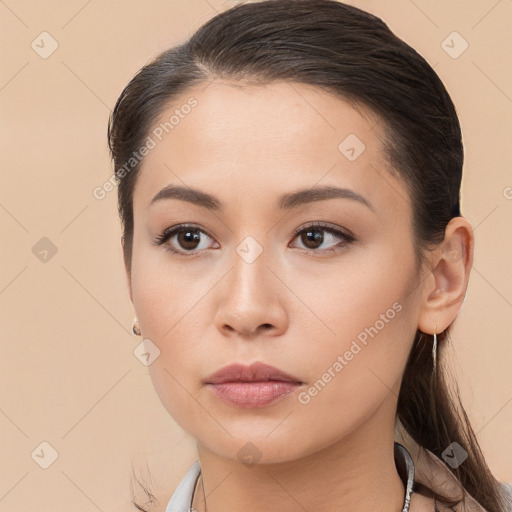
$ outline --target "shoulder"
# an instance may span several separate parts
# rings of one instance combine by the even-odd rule
[[[418,493],[413,493],[411,499],[410,512],[434,512],[435,510],[433,500]],[[503,509],[502,507],[501,512],[512,512],[512,485],[506,482],[499,482],[502,499]],[[470,498],[463,510],[479,512],[487,512],[484,509]],[[451,508],[445,509],[441,504],[437,503],[438,510],[441,512],[456,510]]]
[[[500,482],[503,500],[505,508],[504,507],[504,512],[512,512],[512,486],[510,483],[504,482]]]
[[[434,512],[434,507],[432,499],[424,496],[418,493],[413,493],[411,497],[410,508],[410,512]]]

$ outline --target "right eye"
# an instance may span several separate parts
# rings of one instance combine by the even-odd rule
[[[207,248],[202,243],[201,237],[213,240],[210,236],[197,226],[191,225],[177,225],[165,230],[153,240],[154,244],[159,245],[165,245],[165,249],[171,253],[187,257],[195,255],[198,252]],[[168,240],[172,242],[175,238],[175,244],[165,244]]]

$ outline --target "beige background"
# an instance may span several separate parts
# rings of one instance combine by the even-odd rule
[[[235,3],[218,0],[124,1],[91,0],[45,1],[1,0],[0,5],[1,68],[0,73],[1,165],[0,212],[1,234],[0,297],[1,318],[0,473],[0,511],[130,511],[129,472],[132,462],[138,471],[151,470],[153,491],[169,496],[195,458],[193,441],[170,419],[153,390],[148,371],[132,353],[141,340],[130,332],[133,314],[125,282],[115,190],[100,201],[93,197],[92,190],[113,173],[106,146],[107,117],[122,89],[137,70],[159,52],[187,37],[211,16]],[[512,0],[351,0],[353,4],[381,16],[397,34],[419,51],[435,68],[451,94],[460,115],[466,150],[462,211],[474,225],[477,247],[468,295],[454,332],[452,362],[459,379],[463,399],[491,468],[499,479],[512,482],[512,281],[510,277],[512,209],[511,136],[512,106]],[[446,53],[441,43],[456,30],[470,45],[456,60]],[[58,49],[45,59],[31,47],[32,42],[50,49],[49,36],[37,37],[45,30],[58,42]],[[48,442],[59,456],[46,470],[38,464],[48,460],[52,450],[41,443]],[[58,250],[40,261],[51,242]],[[452,44],[460,50],[460,40]]]

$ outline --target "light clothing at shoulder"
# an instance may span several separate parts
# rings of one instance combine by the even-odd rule
[[[399,425],[395,431],[395,441],[403,445],[410,453],[415,466],[415,481],[426,485],[436,492],[447,497],[457,499],[462,498],[462,485],[442,461],[428,450],[420,450],[418,445]],[[189,469],[175,491],[164,512],[192,512],[192,499],[195,486],[201,470],[199,460],[196,460]],[[507,483],[501,483],[504,505],[503,512],[512,512],[512,486]],[[465,507],[464,512],[488,512],[466,493]],[[461,510],[460,507],[453,510]]]
[[[421,449],[417,443],[412,438],[397,419],[395,431],[395,441],[403,445],[410,453],[415,465],[415,482],[423,484],[427,486],[434,491],[450,499],[461,500],[463,493],[462,484],[442,461],[429,450]],[[469,512],[487,512],[475,499],[466,492],[465,509],[461,505],[452,509],[456,512],[460,511]],[[501,486],[503,505],[504,507],[501,512],[512,512],[512,485],[502,482]]]

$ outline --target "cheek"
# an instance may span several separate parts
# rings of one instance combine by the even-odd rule
[[[414,297],[411,291],[411,283],[414,279],[414,267],[412,258],[400,262],[390,248],[381,251],[360,251],[331,265],[327,265],[318,272],[306,274],[295,280],[294,291],[307,307],[303,307],[303,312],[310,320],[308,329],[318,333],[318,340],[325,340],[342,348],[343,344],[359,336],[360,341],[364,342],[366,329],[370,328],[373,334],[377,328],[380,338],[386,338],[385,334],[404,327],[409,319],[413,323],[414,318],[404,312],[410,307]]]
[[[363,403],[381,399],[399,378],[404,367],[410,350],[415,331],[408,318],[409,306],[396,301],[388,307],[387,303],[381,313],[374,315],[371,310],[363,313],[358,312],[346,318],[344,322],[336,324],[338,334],[334,340],[324,336],[314,345],[314,352],[310,349],[304,352],[304,363],[307,367],[308,383],[311,387],[307,389],[302,403],[316,402],[321,407],[321,401],[339,401],[343,403],[353,403],[355,412]]]
[[[172,256],[166,252],[163,247],[152,247],[150,241],[143,240],[134,248],[132,267],[132,279],[133,301],[135,310],[145,337],[157,340],[162,340],[174,337],[176,328],[182,323],[187,321],[187,312],[192,310],[198,302],[199,298],[203,295],[207,285],[204,279],[198,279],[196,274],[184,263],[180,265],[172,264]]]
[[[411,346],[415,330],[408,317],[412,310],[409,303],[390,302],[390,296],[385,296],[380,303],[376,300],[364,302],[365,308],[346,309],[340,318],[330,317],[332,326],[337,334],[336,338],[327,336],[317,337],[320,341],[303,353],[303,366],[307,369],[308,385],[298,397],[298,402],[291,421],[286,425],[294,436],[297,446],[303,446],[309,452],[324,448],[335,442],[342,436],[348,435],[370,418],[384,403],[391,404],[398,397],[400,380]],[[315,434],[321,425],[322,436]]]
[[[191,327],[184,319],[176,325],[164,339],[153,338],[160,354],[148,368],[154,388],[163,406],[178,424],[185,430],[190,432],[193,426],[201,426],[204,422],[205,409],[199,404],[199,391],[202,385],[201,380],[205,376],[200,372],[204,365],[203,361],[207,356],[203,347],[199,344],[194,342]]]
[[[415,297],[410,285],[414,275],[413,259],[401,265],[394,264],[392,255],[381,254],[379,260],[342,266],[335,270],[331,268],[324,276],[316,276],[311,279],[302,279],[294,291],[308,304],[307,323],[303,322],[303,365],[311,382],[319,382],[304,397],[304,402],[317,404],[319,415],[324,406],[333,401],[353,405],[353,412],[372,403],[378,404],[400,376],[407,360],[417,326]],[[315,340],[308,344],[305,340]]]
[[[205,283],[190,278],[184,273],[170,272],[171,268],[165,264],[165,258],[155,250],[145,250],[140,247],[134,251],[132,267],[132,284],[134,308],[141,327],[143,338],[150,340],[159,355],[148,367],[154,388],[163,405],[174,419],[181,425],[181,418],[186,418],[194,410],[191,406],[191,396],[186,392],[197,377],[194,372],[201,348],[194,342],[196,331],[190,327],[202,305],[197,301],[204,293]]]

